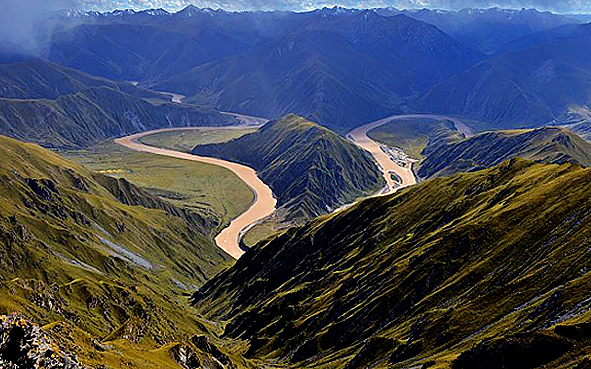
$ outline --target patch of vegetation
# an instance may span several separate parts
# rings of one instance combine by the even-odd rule
[[[235,139],[256,131],[256,128],[230,129],[213,129],[206,128],[202,129],[195,129],[163,132],[146,136],[140,138],[139,141],[147,145],[169,149],[184,152],[191,152],[194,147],[198,145],[221,143]]]

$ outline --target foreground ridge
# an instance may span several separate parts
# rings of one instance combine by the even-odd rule
[[[487,170],[432,180],[390,196],[366,200],[345,211],[316,220],[304,227],[293,229],[259,244],[233,267],[217,276],[192,297],[196,308],[211,319],[226,321],[225,337],[250,341],[246,357],[278,359],[300,367],[330,362],[337,367],[357,367],[369,365],[403,367],[428,363],[467,368],[480,359],[491,359],[498,367],[514,356],[549,351],[542,363],[517,361],[506,367],[535,367],[552,363],[552,367],[581,362],[589,345],[587,333],[566,336],[553,327],[558,324],[573,324],[590,319],[591,302],[584,291],[590,280],[588,260],[591,214],[590,188],[591,171],[574,164],[548,165],[514,159]]]

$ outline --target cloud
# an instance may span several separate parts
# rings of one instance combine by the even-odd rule
[[[40,55],[40,47],[37,41],[35,28],[40,17],[49,12],[64,8],[72,7],[81,4],[73,0],[1,0],[0,11],[0,51],[6,53]]]
[[[138,9],[155,8],[164,8],[171,11],[178,10],[190,4],[200,7],[220,8],[233,11],[248,10],[290,10],[301,11],[325,7],[340,6],[354,8],[366,8],[391,6],[402,9],[419,8],[457,9],[468,8],[484,8],[497,7],[518,9],[523,8],[535,8],[539,10],[548,10],[563,13],[584,13],[591,12],[591,3],[587,0],[77,0],[80,8],[87,9],[101,10],[101,11],[126,8]]]

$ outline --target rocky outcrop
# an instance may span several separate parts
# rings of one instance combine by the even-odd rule
[[[33,369],[43,368],[44,369],[84,369],[75,359],[62,352],[58,348],[41,328],[23,317],[16,315],[9,316],[0,316],[0,367],[7,369],[18,369],[22,368]]]

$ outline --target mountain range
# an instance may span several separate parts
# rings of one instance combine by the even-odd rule
[[[37,143],[45,146],[58,148],[88,146],[108,138],[156,128],[205,124],[210,125],[232,124],[236,120],[215,111],[194,106],[167,103],[152,104],[145,98],[162,98],[158,93],[138,88],[128,83],[116,82],[67,68],[42,60],[30,60],[11,64],[0,65],[0,89],[2,93],[0,100],[0,131],[5,135]]]
[[[331,366],[337,368],[384,367],[521,368],[582,368],[589,364],[590,331],[587,323],[591,306],[586,287],[589,283],[588,243],[591,208],[588,195],[591,172],[575,164],[538,164],[520,159],[512,159],[491,169],[432,180],[389,196],[366,200],[342,212],[317,219],[305,226],[291,229],[260,243],[229,269],[222,272],[192,296],[197,310],[207,318],[226,323],[223,337],[248,344],[235,345],[235,349],[249,358],[272,361],[295,367]]]
[[[242,54],[206,64],[157,84],[155,89],[179,92],[192,98],[188,101],[246,114],[276,118],[291,112],[298,114],[341,132],[390,114],[402,111],[405,99],[419,93],[435,83],[462,71],[481,59],[481,55],[466,48],[433,26],[404,16],[382,17],[371,10],[347,15],[311,15],[307,22],[285,37]]]
[[[400,10],[393,8],[378,9],[377,13],[388,16],[402,14],[434,25],[463,44],[486,54],[499,54],[505,45],[530,34],[538,32],[543,32],[567,25],[581,24],[583,22],[576,18],[547,12],[541,12],[534,9],[527,9],[515,10],[496,8],[482,9],[468,8],[456,11],[432,9]]]
[[[566,35],[523,49],[507,53],[499,57],[483,61],[475,66],[433,87],[417,104],[417,110],[458,115],[494,124],[498,128],[537,126],[553,122],[561,122],[571,111],[588,106],[591,87],[591,68],[589,51],[591,44],[591,25],[582,25]]]
[[[393,114],[424,111],[462,115],[498,125],[502,128],[544,123],[561,116],[564,109],[558,106],[578,97],[545,96],[538,86],[546,83],[519,63],[529,54],[528,50],[570,36],[582,27],[579,19],[534,10],[466,9],[459,11],[421,10],[325,8],[309,12],[229,12],[190,6],[174,14],[161,9],[116,11],[108,13],[65,11],[51,15],[41,28],[47,31],[40,42],[48,60],[93,74],[124,81],[137,81],[141,86],[188,95],[186,101],[222,110],[277,119],[289,113],[295,113],[342,133],[362,124]],[[569,48],[552,45],[538,53],[544,60],[534,65],[542,74],[553,67],[543,62],[567,63],[564,71],[558,66],[557,72],[574,84],[572,91],[582,91],[587,87],[576,81],[584,71],[580,63],[561,60],[565,58],[584,60],[584,55],[570,55]]]
[[[582,369],[591,367],[591,200],[591,45],[591,26],[579,19],[532,10],[466,9],[461,11],[327,8],[306,12],[228,12],[190,6],[174,14],[162,9],[112,11],[107,13],[66,10],[49,15],[39,26],[39,56],[0,51],[0,368],[95,369],[152,368],[217,369],[292,368],[439,368]],[[237,238],[245,253],[238,261],[227,255],[215,234],[249,205],[253,196],[232,172],[187,161],[145,153],[115,152],[112,138],[159,128],[197,126],[223,126],[253,120],[222,111],[269,117],[271,121],[232,140],[225,130],[212,130],[228,142],[195,146],[190,152],[249,165],[272,190],[278,205],[276,213],[243,229]],[[399,147],[417,159],[413,165],[419,183],[383,196],[384,175],[372,155],[344,136],[352,129],[378,119],[368,134],[393,161],[404,154],[383,146]],[[182,136],[183,147],[192,147],[197,139],[213,142],[208,129]],[[96,173],[55,153],[67,153],[102,170]],[[195,193],[184,203],[184,186]]]
[[[215,157],[248,165],[256,169],[259,177],[271,187],[278,201],[278,207],[284,211],[286,220],[299,222],[332,212],[336,209],[359,198],[377,193],[385,184],[380,172],[371,155],[335,133],[319,125],[294,115],[289,115],[281,119],[268,123],[257,131],[225,143],[196,146],[193,150],[194,154]]]

